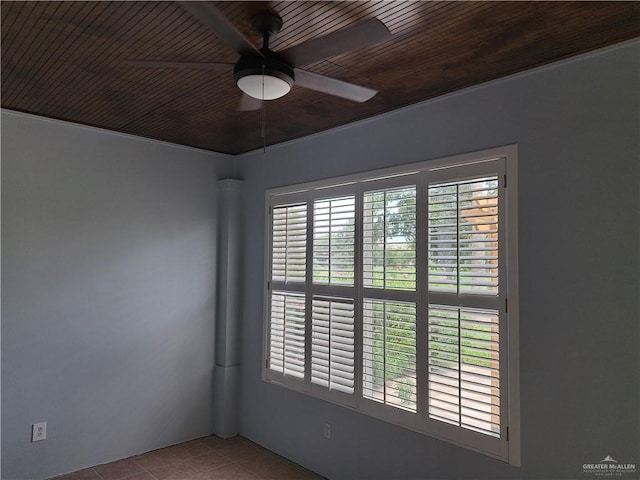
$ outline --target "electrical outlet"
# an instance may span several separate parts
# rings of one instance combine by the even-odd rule
[[[36,423],[32,425],[32,442],[36,442],[46,439],[46,434],[47,422],[39,422],[41,423]]]
[[[331,437],[331,425],[328,423],[324,423],[324,437],[328,439],[332,438]]]

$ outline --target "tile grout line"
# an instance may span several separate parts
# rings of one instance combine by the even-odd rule
[[[155,480],[157,480],[157,477],[154,475],[142,465],[134,459],[132,459],[133,462],[141,468],[142,468],[143,472],[148,474],[150,476]],[[138,474],[134,474],[134,475],[126,478],[129,478]],[[148,453],[149,452],[144,452],[146,453]],[[140,455],[144,455],[144,453],[143,454]],[[122,479],[125,480],[127,479]]]

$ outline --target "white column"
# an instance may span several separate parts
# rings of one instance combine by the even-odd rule
[[[238,394],[240,369],[239,330],[241,318],[240,303],[241,255],[241,224],[242,180],[224,179],[218,182],[219,190],[219,203],[218,226],[219,237],[218,246],[218,280],[215,353],[213,410],[213,434],[222,438],[229,438],[238,434]]]

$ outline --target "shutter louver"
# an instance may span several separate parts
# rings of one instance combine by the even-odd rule
[[[313,250],[313,282],[318,284],[341,285],[354,286],[355,234],[355,196],[314,201],[313,226],[314,237]]]
[[[365,287],[402,290],[416,290],[415,249],[416,227],[416,186],[411,186],[364,193],[363,244],[363,277]]]
[[[496,176],[468,181],[430,185],[429,190],[429,263],[429,289],[435,291],[498,295],[498,181]]]
[[[354,354],[354,305],[353,300],[345,299],[334,299],[314,296],[312,304],[312,330],[311,381],[326,388],[352,394],[354,390],[354,373],[355,369]]]
[[[304,282],[306,277],[306,249],[307,227],[307,207],[305,203],[287,206],[275,207],[272,214],[272,280],[282,282]]]
[[[437,305],[429,305],[429,383],[428,394],[429,414],[431,418],[500,438],[499,322],[497,312]]]
[[[301,294],[294,294],[282,292],[273,292],[271,299],[269,366],[270,370],[304,379],[305,361],[305,296]]]
[[[363,396],[368,399],[416,413],[416,309],[415,304],[410,303],[365,299],[363,321]]]

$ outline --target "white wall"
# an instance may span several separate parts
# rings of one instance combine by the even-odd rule
[[[600,462],[607,454],[620,461],[640,465],[639,418],[639,206],[639,129],[640,43],[633,42],[452,95],[336,131],[244,156],[247,198],[243,337],[241,431],[244,435],[334,480],[389,479],[583,478],[582,464]],[[445,443],[261,381],[262,356],[264,236],[264,193],[268,188],[510,144],[519,143],[519,206],[522,456],[521,469]],[[324,421],[332,423],[332,440],[322,438]]]
[[[217,182],[231,162],[224,156],[3,111],[2,123],[2,479],[38,479],[121,458],[211,433],[214,348]],[[30,424],[47,420],[47,441],[30,443]]]

